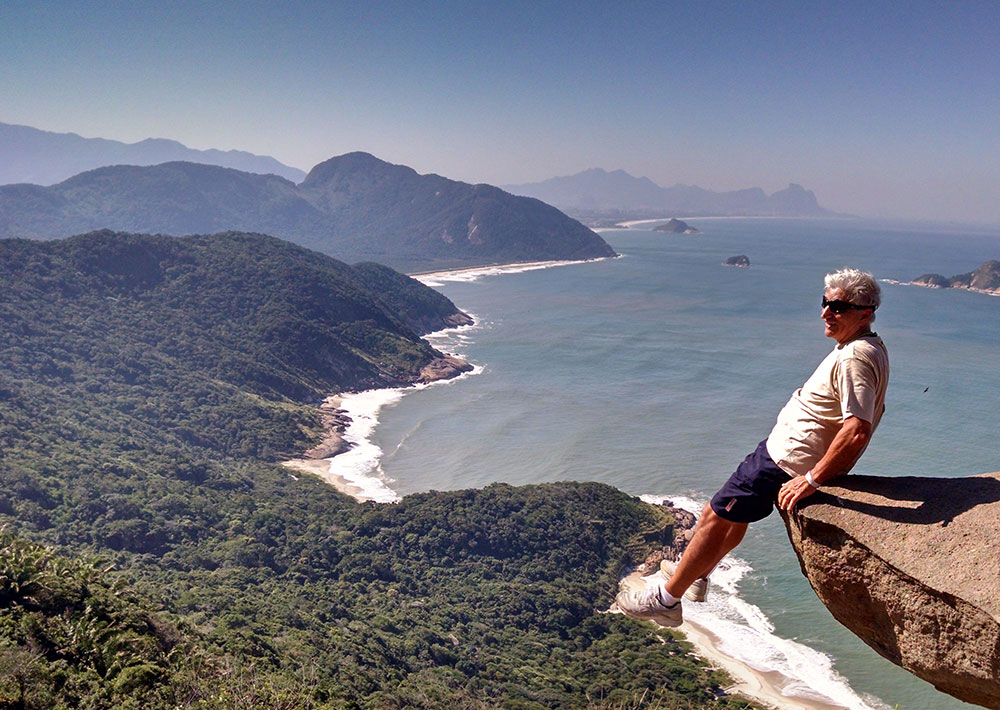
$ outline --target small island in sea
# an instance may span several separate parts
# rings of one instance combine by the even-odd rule
[[[726,259],[722,264],[728,266],[744,268],[748,268],[750,265],[750,261],[747,255],[739,255],[735,256],[732,256]]]
[[[1000,261],[992,260],[983,264],[976,269],[970,272],[953,276],[949,278],[937,273],[927,273],[914,279],[910,284],[934,288],[960,288],[995,295],[1000,295]]]
[[[696,228],[692,227],[684,221],[675,218],[671,218],[667,223],[654,227],[652,231],[683,234],[696,234],[701,232]]]

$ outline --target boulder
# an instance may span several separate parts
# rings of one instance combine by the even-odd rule
[[[447,355],[433,360],[421,370],[420,374],[417,380],[418,383],[429,383],[444,379],[449,379],[457,376],[465,372],[473,370],[473,365],[462,359],[451,355]]]
[[[990,708],[1000,709],[1000,534],[1000,473],[960,478],[846,476],[804,500],[792,514],[782,513],[805,577],[835,618],[883,656],[958,699]]]

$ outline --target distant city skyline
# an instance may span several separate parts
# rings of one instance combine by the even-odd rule
[[[719,192],[756,186],[772,193],[794,182],[814,191],[824,208],[867,216],[1000,223],[1000,4],[988,2],[886,2],[488,3],[152,2],[7,2],[0,4],[0,47],[0,121],[132,143],[149,137],[175,139],[194,149],[237,149],[270,156],[304,170],[335,155],[358,150],[429,173],[474,183],[509,184],[535,182],[592,168],[621,169],[666,187],[683,182]]]

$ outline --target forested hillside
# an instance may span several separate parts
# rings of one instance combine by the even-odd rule
[[[733,698],[715,698],[722,677],[704,670],[675,637],[624,617],[605,614],[622,564],[642,551],[642,541],[671,534],[665,514],[605,485],[579,483],[420,494],[391,506],[355,503],[312,476],[295,477],[274,462],[315,442],[319,427],[312,401],[344,384],[404,380],[432,351],[406,323],[427,316],[424,306],[398,318],[385,304],[406,302],[412,284],[397,280],[375,301],[363,287],[380,269],[354,269],[269,238],[242,233],[177,239],[103,232],[57,242],[0,241],[0,590],[0,708],[388,708],[747,707]]]
[[[171,162],[153,166],[118,165],[87,171],[50,187],[26,184],[0,185],[0,237],[59,239],[84,231],[102,229],[182,235],[234,230],[271,234],[347,261],[373,261],[409,271],[540,260],[574,260],[613,256],[615,252],[600,236],[555,208],[531,198],[514,196],[490,185],[471,185],[435,175],[419,175],[407,166],[393,165],[363,153],[350,153],[318,164],[300,185],[273,175],[259,175],[221,167],[184,162]]]

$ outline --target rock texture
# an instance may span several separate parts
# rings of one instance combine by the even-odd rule
[[[1000,536],[996,533],[1000,512],[1000,473],[956,479],[913,477],[888,478],[853,475],[810,496],[793,515],[784,514],[788,534],[813,589],[835,617],[881,655],[963,701],[1000,710]]]
[[[473,365],[462,359],[451,355],[446,355],[432,361],[427,365],[423,367],[417,380],[420,383],[429,383],[444,379],[450,379],[473,369]]]

